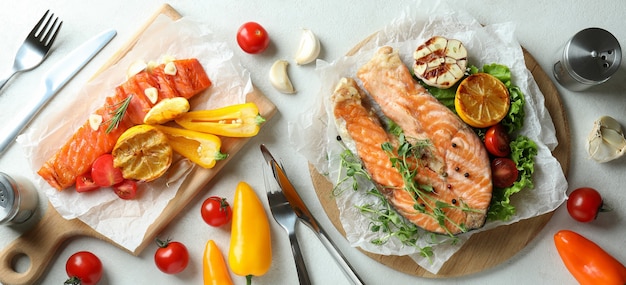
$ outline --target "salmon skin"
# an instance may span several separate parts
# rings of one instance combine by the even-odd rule
[[[408,170],[414,171],[415,175],[407,180],[406,173],[398,163],[392,164],[391,157],[398,157],[398,149],[402,141],[396,133],[392,135],[382,125],[378,116],[363,103],[366,94],[353,79],[342,79],[331,97],[334,107],[334,114],[338,128],[355,143],[357,154],[374,182],[394,208],[409,221],[430,232],[454,235],[484,226],[492,194],[491,170],[488,155],[481,141],[475,133],[452,112],[431,95],[415,80],[396,52],[390,47],[383,47],[377,51],[373,58],[358,70],[357,75],[364,88],[386,117],[402,130],[402,135],[407,143],[416,149],[404,162]],[[385,150],[385,144],[392,147]]]
[[[164,98],[183,97],[188,99],[210,87],[212,83],[201,64],[196,58],[172,61],[177,70],[174,75],[164,73],[165,63],[150,70],[145,70],[129,78],[125,82],[114,89],[114,94],[105,99],[105,105],[94,112],[103,117],[103,122],[96,131],[91,128],[89,121],[85,122],[61,148],[50,158],[43,165],[38,171],[39,175],[53,187],[59,190],[65,189],[74,185],[78,176],[88,172],[96,158],[104,154],[111,152],[117,140],[125,130],[135,125],[143,123],[143,118],[154,105]],[[129,96],[132,96],[125,114],[117,127],[107,134],[106,130],[115,111]],[[153,103],[146,96],[144,90],[151,87],[157,88],[159,98]]]

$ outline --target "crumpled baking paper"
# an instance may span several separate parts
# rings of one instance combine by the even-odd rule
[[[517,214],[509,221],[488,222],[483,228],[460,235],[457,243],[453,245],[447,242],[433,246],[434,256],[431,260],[421,257],[417,249],[393,239],[383,245],[374,245],[369,241],[381,235],[370,231],[370,221],[354,206],[377,202],[375,198],[362,193],[374,186],[364,181],[359,182],[361,191],[353,191],[350,183],[344,183],[336,200],[340,213],[340,219],[351,245],[373,253],[384,255],[408,255],[423,268],[435,274],[453,254],[459,250],[472,234],[540,215],[555,210],[566,198],[567,182],[559,163],[550,153],[558,144],[553,122],[544,105],[544,97],[525,64],[521,47],[514,36],[515,26],[509,22],[484,26],[466,12],[452,9],[442,1],[416,1],[416,4],[370,39],[354,55],[342,57],[331,63],[318,60],[316,68],[321,82],[321,88],[317,97],[318,102],[309,110],[301,114],[299,120],[290,124],[290,139],[295,148],[335,185],[340,176],[339,155],[344,149],[336,139],[338,133],[335,127],[330,96],[341,77],[356,77],[356,70],[370,60],[380,46],[389,45],[398,50],[405,64],[411,68],[413,51],[430,37],[437,35],[461,40],[467,48],[469,63],[481,67],[485,64],[500,63],[511,68],[513,83],[520,87],[526,98],[524,127],[520,134],[526,135],[537,143],[538,148],[533,179],[535,189],[523,191],[512,196],[512,203],[516,206]],[[417,243],[422,247],[429,245],[430,235],[425,235]],[[350,142],[342,141],[350,149]]]
[[[114,88],[126,81],[126,71],[132,62],[139,60],[158,62],[164,56],[172,56],[177,59],[196,58],[200,61],[213,84],[208,90],[190,99],[191,109],[209,109],[245,102],[246,95],[253,90],[248,71],[241,66],[226,43],[214,40],[209,28],[185,18],[175,21],[161,14],[145,31],[133,47],[119,62],[107,69],[84,86],[64,108],[33,125],[18,139],[28,157],[35,177],[35,184],[43,190],[54,208],[66,219],[78,218],[101,234],[132,252],[141,244],[148,228],[161,214],[171,199],[175,197],[177,191],[186,176],[167,186],[165,176],[149,183],[139,183],[137,199],[131,200],[121,200],[112,190],[104,189],[86,193],[76,193],[73,188],[58,191],[50,186],[36,173],[46,160],[57,151],[59,147],[41,147],[45,146],[62,146],[75,131],[87,121],[88,116],[103,104],[106,97],[114,94]]]

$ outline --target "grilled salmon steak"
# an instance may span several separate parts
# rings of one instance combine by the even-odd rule
[[[50,158],[43,165],[37,173],[53,187],[60,190],[70,187],[76,182],[77,177],[89,171],[94,160],[104,154],[111,152],[121,134],[130,127],[143,123],[143,119],[150,109],[163,98],[182,97],[189,99],[211,86],[212,83],[199,61],[193,58],[173,61],[176,72],[165,72],[165,63],[150,70],[144,70],[133,76],[113,90],[114,94],[106,98],[104,106],[98,109],[95,113],[102,116],[103,122],[95,131],[91,126],[89,121],[85,122],[61,148]],[[125,113],[118,126],[108,133],[107,128],[117,109],[130,95],[130,101]],[[153,87],[158,91],[158,99],[153,103],[145,93],[145,89]]]
[[[366,90],[387,118],[400,128],[405,139],[416,150],[401,165],[390,161],[393,156],[397,156],[400,142],[397,134],[392,135],[383,128],[377,116],[365,106],[362,99],[365,95],[354,80],[343,79],[331,97],[334,103],[334,114],[338,125],[355,143],[358,155],[373,180],[392,206],[409,221],[428,231],[447,234],[458,234],[484,225],[492,194],[491,170],[488,155],[481,141],[474,132],[451,111],[430,94],[414,79],[396,51],[389,47],[380,48],[373,58],[358,70],[357,75]],[[381,145],[387,143],[392,146],[394,151],[385,150]],[[412,172],[416,174],[407,177]]]

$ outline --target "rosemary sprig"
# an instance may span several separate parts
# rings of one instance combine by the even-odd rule
[[[106,120],[109,124],[106,130],[107,134],[114,130],[114,129],[118,127],[126,112],[131,100],[133,95],[130,95],[122,101],[107,107],[114,108],[116,109],[112,112],[109,113],[114,115],[113,116],[110,120]]]

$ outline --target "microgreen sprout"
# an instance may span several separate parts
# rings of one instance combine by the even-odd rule
[[[341,173],[345,168],[345,176],[339,178],[335,185],[333,189],[333,194],[337,195],[341,194],[341,191],[338,191],[340,186],[346,181],[352,179],[352,188],[354,191],[358,190],[359,186],[357,177],[361,177],[367,180],[371,180],[369,173],[365,170],[360,162],[354,155],[350,150],[346,149],[339,155],[341,159],[339,172]]]

